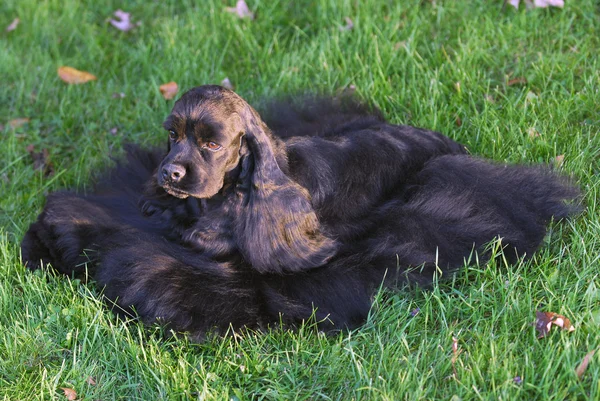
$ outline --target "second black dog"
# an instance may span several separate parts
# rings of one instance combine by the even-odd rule
[[[532,255],[542,241],[551,218],[565,218],[576,209],[568,203],[577,197],[578,191],[546,168],[498,165],[467,156],[463,146],[438,133],[412,127],[392,125],[359,104],[335,100],[319,101],[298,106],[282,104],[271,110],[267,125],[256,111],[235,93],[217,86],[201,86],[182,95],[164,124],[169,136],[168,153],[129,149],[127,161],[102,180],[92,195],[61,192],[49,196],[43,212],[27,233],[22,244],[23,259],[31,269],[46,263],[67,274],[92,269],[106,296],[128,311],[133,308],[147,323],[160,319],[175,330],[186,331],[199,339],[208,331],[222,332],[229,328],[258,327],[280,322],[297,324],[314,315],[325,330],[356,327],[366,319],[374,292],[382,285],[392,288],[406,283],[429,284],[436,272],[458,269],[476,251],[481,262],[490,256],[484,245],[500,237],[508,261]]]

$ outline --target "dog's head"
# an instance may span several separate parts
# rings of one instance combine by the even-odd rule
[[[172,111],[163,124],[169,135],[169,152],[160,165],[157,174],[158,184],[170,194],[180,198],[192,197],[201,198],[209,198],[218,193],[223,186],[227,174],[236,168],[245,149],[242,149],[243,139],[247,130],[244,123],[247,114],[257,113],[249,110],[250,106],[238,95],[222,87],[208,85],[195,88],[187,92],[176,102]]]

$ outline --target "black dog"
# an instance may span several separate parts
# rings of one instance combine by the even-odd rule
[[[281,104],[271,109],[268,127],[256,111],[235,93],[217,86],[202,86],[185,93],[163,125],[169,133],[169,153],[151,152],[130,148],[127,160],[101,181],[91,196],[60,192],[49,196],[44,211],[28,231],[22,243],[22,256],[31,269],[47,263],[67,275],[91,270],[107,297],[126,310],[133,308],[147,323],[160,319],[176,330],[187,331],[197,338],[209,331],[223,332],[229,328],[258,327],[280,322],[298,324],[314,315],[324,330],[356,327],[366,319],[374,292],[382,285],[392,288],[406,283],[429,284],[436,271],[448,272],[459,268],[476,251],[481,262],[490,256],[484,245],[499,237],[508,261],[530,256],[538,247],[552,218],[565,218],[577,208],[568,204],[578,196],[578,191],[548,169],[493,164],[466,155],[464,147],[436,132],[386,123],[379,115],[356,103],[337,99],[314,101],[301,105]]]

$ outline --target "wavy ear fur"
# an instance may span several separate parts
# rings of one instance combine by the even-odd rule
[[[324,265],[337,251],[337,243],[322,233],[317,217],[312,207],[308,191],[285,175],[278,164],[268,128],[254,109],[247,105],[241,117],[249,154],[243,158],[241,178],[247,189],[247,203],[237,218],[235,226],[238,245],[243,256],[260,273],[276,273],[296,272]]]

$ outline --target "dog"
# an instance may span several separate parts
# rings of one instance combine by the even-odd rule
[[[276,324],[296,326],[312,318],[325,332],[356,328],[366,321],[372,299],[378,288],[397,288],[410,284],[428,286],[436,275],[457,271],[476,254],[481,264],[492,256],[487,244],[499,239],[505,259],[511,262],[530,257],[538,248],[552,219],[563,219],[578,211],[578,188],[546,167],[508,166],[469,156],[464,146],[437,132],[387,123],[380,112],[346,98],[317,98],[296,102],[275,102],[261,115],[236,93],[218,86],[208,85],[191,89],[178,100],[163,125],[168,134],[168,151],[128,148],[125,160],[97,182],[94,193],[59,192],[49,195],[44,210],[28,230],[21,245],[23,260],[31,270],[48,265],[67,275],[91,274],[113,305],[150,323],[158,321],[199,341],[208,333],[226,333],[229,329],[264,328]]]

